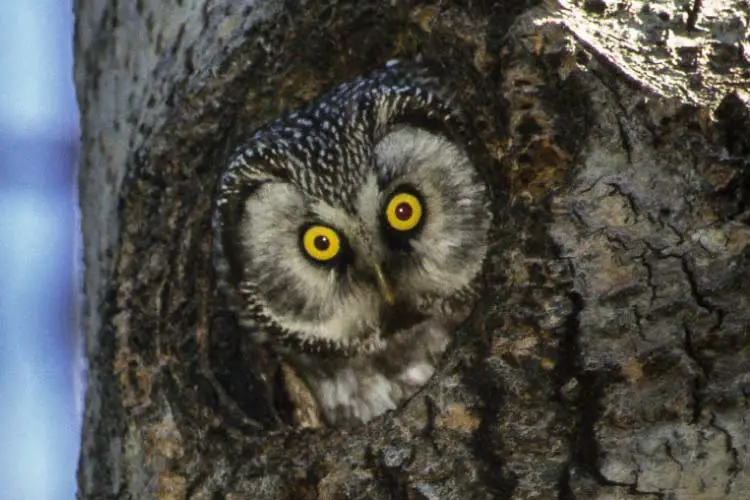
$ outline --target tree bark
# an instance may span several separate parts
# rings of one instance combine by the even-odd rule
[[[76,77],[82,121],[81,200],[85,250],[87,397],[79,475],[79,498],[311,499],[574,498],[746,498],[750,489],[750,128],[748,14],[741,1],[709,2],[505,1],[378,2],[305,2],[206,0],[183,2],[77,0]],[[356,430],[297,431],[278,422],[262,378],[265,355],[246,351],[215,287],[211,260],[210,217],[216,182],[230,146],[254,128],[341,82],[374,69],[390,59],[419,57],[435,62],[458,92],[491,156],[488,163],[495,217],[483,299],[432,382],[403,408]]]

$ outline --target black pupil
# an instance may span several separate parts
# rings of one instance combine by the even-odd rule
[[[398,204],[395,210],[395,214],[398,219],[403,221],[409,220],[413,214],[413,210],[410,204],[406,203],[407,202],[403,202]]]
[[[314,241],[314,245],[316,249],[320,251],[324,251],[328,250],[330,246],[330,242],[327,236],[321,235],[315,237]]]

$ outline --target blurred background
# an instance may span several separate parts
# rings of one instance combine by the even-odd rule
[[[82,397],[82,366],[78,336],[78,317],[81,266],[76,177],[78,119],[72,75],[73,20],[71,0],[0,0],[0,500],[65,500],[74,499]]]

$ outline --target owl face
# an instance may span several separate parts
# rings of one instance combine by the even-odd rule
[[[489,221],[486,191],[456,133],[458,114],[434,80],[419,69],[394,66],[344,85],[304,109],[292,113],[262,128],[235,156],[223,180],[218,208],[218,242],[227,258],[231,283],[240,293],[240,317],[263,325],[275,335],[290,336],[312,346],[323,344],[349,350],[377,350],[393,336],[421,322],[456,323],[446,303],[467,290],[478,275],[485,253]]]

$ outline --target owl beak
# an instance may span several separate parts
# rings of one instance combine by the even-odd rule
[[[387,281],[380,265],[376,264],[374,266],[374,270],[380,292],[383,298],[388,305],[393,305],[395,302],[394,294],[388,282]]]

